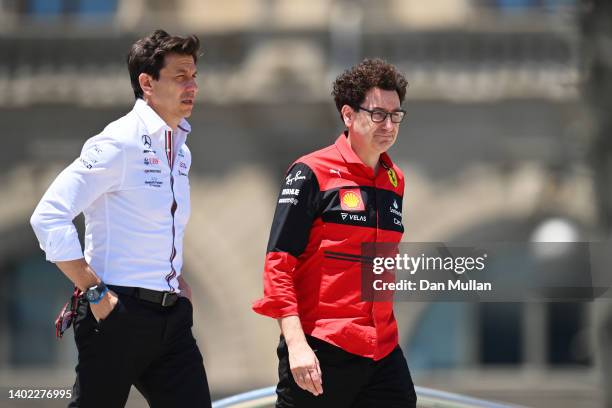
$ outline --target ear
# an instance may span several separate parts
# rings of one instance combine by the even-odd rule
[[[341,109],[341,116],[346,127],[348,128],[353,125],[352,124],[354,121],[355,117],[354,117],[356,112],[350,106],[345,104]]]
[[[150,75],[145,73],[141,73],[138,78],[140,87],[143,91],[144,95],[150,97],[152,93],[152,85],[153,79]]]

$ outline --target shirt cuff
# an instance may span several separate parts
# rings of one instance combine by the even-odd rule
[[[79,241],[77,231],[73,224],[69,226],[62,227],[48,231],[45,247],[40,247],[45,251],[47,260],[51,262],[67,261],[79,259],[83,258],[83,252]]]
[[[294,315],[298,315],[298,310],[297,303],[290,301],[285,297],[280,297],[268,296],[257,301],[253,304],[252,308],[256,313],[276,319]]]

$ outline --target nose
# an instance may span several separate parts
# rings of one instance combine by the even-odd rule
[[[186,90],[194,93],[194,94],[198,92],[198,85],[196,79],[197,78],[191,78],[190,82],[189,80],[186,86]]]
[[[387,115],[385,119],[382,124],[383,128],[389,130],[393,129],[396,124],[392,122],[391,117],[391,115]]]

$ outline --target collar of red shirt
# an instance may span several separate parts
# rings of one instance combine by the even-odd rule
[[[344,160],[348,163],[359,164],[365,167],[370,168],[370,167],[365,165],[357,155],[349,144],[348,141],[348,131],[344,131],[337,139],[335,143],[336,147],[339,151]],[[393,166],[391,159],[387,153],[383,152],[380,156],[380,161],[382,161],[388,168],[392,168]]]

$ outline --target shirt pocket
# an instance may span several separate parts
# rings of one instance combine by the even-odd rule
[[[362,259],[358,251],[347,251],[347,248],[343,247],[328,246],[323,251],[323,257],[321,266],[320,301],[322,307],[328,306],[332,308],[355,305],[356,303],[361,302],[361,279]]]

